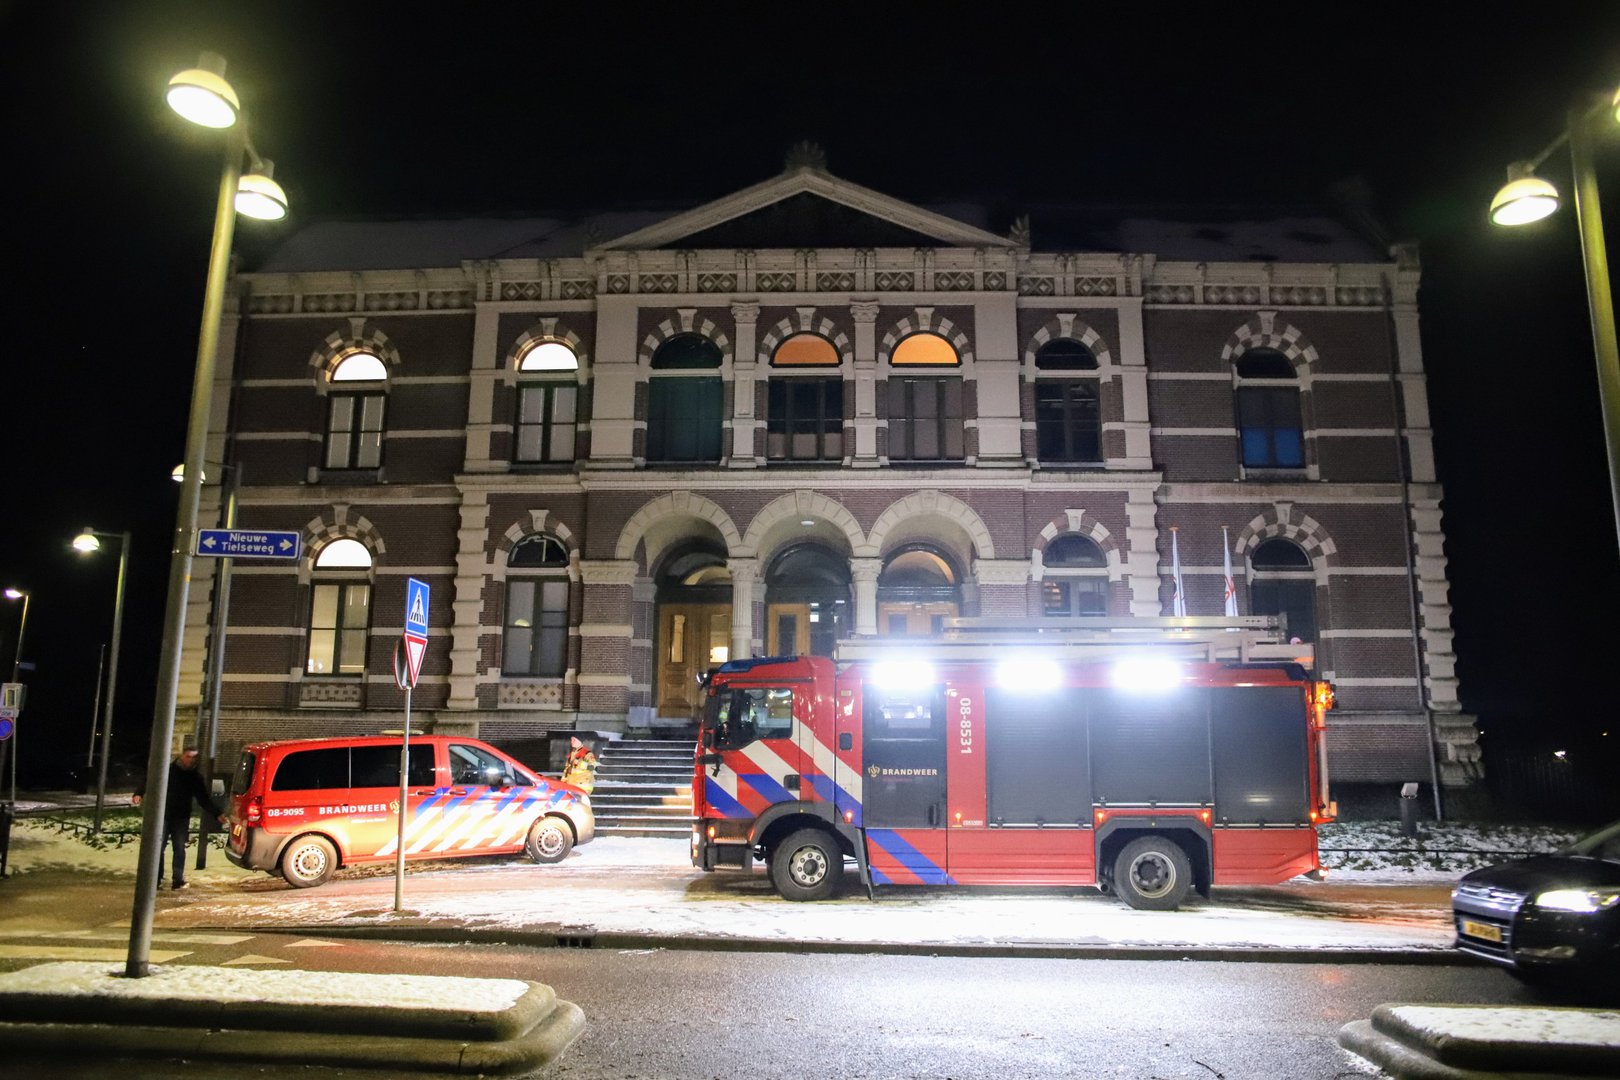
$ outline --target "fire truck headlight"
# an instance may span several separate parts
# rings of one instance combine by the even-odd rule
[[[1130,657],[1117,662],[1113,669],[1112,680],[1115,687],[1128,691],[1146,693],[1159,693],[1169,691],[1180,684],[1182,671],[1179,664],[1171,660],[1154,657]]]
[[[928,662],[917,660],[888,660],[874,666],[872,678],[877,685],[887,690],[918,690],[933,684],[935,680],[933,667]]]
[[[1055,689],[1061,684],[1062,674],[1059,665],[1054,661],[1047,659],[1026,659],[1007,660],[998,665],[996,672],[997,684],[1002,688],[1029,693],[1041,693]]]

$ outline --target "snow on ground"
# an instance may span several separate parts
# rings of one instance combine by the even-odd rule
[[[401,1009],[499,1013],[513,1006],[529,988],[527,982],[511,979],[280,970],[255,970],[197,965],[155,967],[146,979],[130,979],[105,963],[77,961],[42,964],[0,976],[0,994],[47,993],[55,997],[206,1002],[296,1002],[302,1006],[385,1006]]]
[[[1394,821],[1335,822],[1319,827],[1319,847],[1322,863],[1334,880],[1381,882],[1453,880],[1474,869],[1533,853],[1550,852],[1574,842],[1580,834],[1561,828],[1531,825],[1503,825],[1460,822],[1422,822],[1420,835],[1414,839],[1401,835],[1399,823]]]
[[[1620,1049],[1620,1012],[1575,1009],[1522,1007],[1509,1010],[1499,1008],[1458,1006],[1398,1006],[1389,1010],[1396,1018],[1420,1033],[1488,1042],[1549,1043],[1607,1049]]]

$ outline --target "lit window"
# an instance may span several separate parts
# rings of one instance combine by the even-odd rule
[[[541,341],[529,345],[522,354],[518,364],[518,370],[522,372],[555,371],[576,371],[579,366],[577,355],[567,345],[556,341]]]
[[[773,354],[771,362],[777,366],[836,366],[841,362],[835,346],[825,338],[813,333],[801,333],[789,337],[782,341]]]
[[[1242,463],[1245,467],[1299,469],[1305,466],[1299,391],[1293,366],[1286,356],[1273,349],[1260,348],[1247,351],[1236,361],[1235,372],[1237,377],[1236,408]]]
[[[371,586],[363,573],[373,565],[370,550],[354,539],[336,539],[322,547],[314,559],[315,578],[312,587],[305,672],[314,676],[357,676],[365,674]]]
[[[359,541],[352,539],[338,539],[328,543],[320,549],[315,559],[314,566],[316,570],[335,569],[368,569],[372,564],[372,559],[369,549]]]
[[[354,351],[343,356],[332,370],[329,378],[330,382],[351,382],[386,381],[388,375],[386,366],[382,360],[374,354],[366,351]]]
[[[568,552],[560,540],[547,534],[527,537],[513,547],[508,558],[509,575],[507,583],[503,635],[502,671],[503,675],[557,678],[566,673],[570,583],[567,576]]]
[[[1066,534],[1054,538],[1043,551],[1042,614],[1049,617],[1100,616],[1108,614],[1108,596],[1109,586],[1106,555],[1092,539],[1075,534]]]
[[[892,365],[960,366],[960,359],[953,345],[940,335],[922,331],[905,338],[895,348],[890,359]]]

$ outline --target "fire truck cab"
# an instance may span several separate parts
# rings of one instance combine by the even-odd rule
[[[1331,818],[1322,735],[1332,687],[1313,679],[1262,619],[1130,619],[1128,633],[1104,624],[988,639],[957,626],[943,642],[844,642],[837,657],[771,657],[728,662],[708,675],[695,766],[692,859],[703,870],[748,869],[762,859],[778,893],[791,901],[831,897],[850,858],[868,891],[879,885],[1099,886],[1139,909],[1174,910],[1193,889],[1207,897],[1212,885],[1278,883],[1301,874],[1319,875],[1316,825]]]

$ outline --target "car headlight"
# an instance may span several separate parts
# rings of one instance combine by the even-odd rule
[[[1552,910],[1587,913],[1609,908],[1620,902],[1620,886],[1588,889],[1559,889],[1538,894],[1535,898],[1536,907]]]

